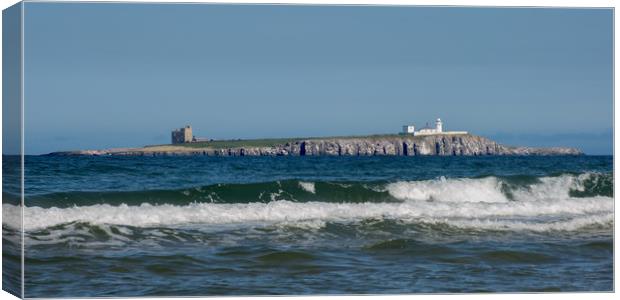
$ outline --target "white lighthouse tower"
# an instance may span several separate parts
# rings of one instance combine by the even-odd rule
[[[442,122],[440,118],[437,118],[436,123],[436,133],[441,133],[442,131]]]

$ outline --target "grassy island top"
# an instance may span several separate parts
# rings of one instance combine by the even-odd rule
[[[280,138],[247,139],[217,140],[179,144],[153,145],[146,146],[143,148],[150,148],[166,146],[175,146],[189,148],[200,148],[219,149],[238,148],[261,147],[273,147],[304,140],[340,140],[361,139],[373,141],[378,140],[396,138],[420,138],[420,136],[416,136],[399,134],[374,134],[376,135],[354,136],[338,136],[316,137],[302,137]]]

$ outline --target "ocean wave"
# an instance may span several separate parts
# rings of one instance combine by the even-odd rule
[[[537,225],[550,230],[564,227],[557,225],[548,225],[566,222],[573,222],[579,218],[586,220],[579,223],[585,226],[589,224],[606,224],[610,221],[608,216],[613,213],[613,198],[602,196],[580,198],[548,199],[533,201],[476,202],[406,201],[399,203],[352,203],[306,202],[302,203],[282,200],[265,203],[244,203],[230,204],[196,203],[182,206],[166,204],[160,205],[143,204],[138,206],[100,204],[88,206],[79,206],[64,208],[24,207],[24,229],[28,231],[50,227],[73,222],[83,222],[93,224],[112,224],[142,227],[193,224],[215,224],[284,223],[318,221],[327,222],[348,222],[366,219],[393,219],[411,222],[440,222],[459,227],[473,227],[515,230],[536,230]],[[8,225],[20,223],[20,207],[10,204],[3,204],[5,215],[3,222]],[[571,225],[563,229],[571,230],[576,227]]]
[[[441,178],[427,180],[388,182],[338,182],[294,180],[238,184],[219,184],[172,190],[166,190],[82,192],[66,192],[29,196],[26,200],[27,206],[37,206],[46,208],[59,207],[85,206],[99,204],[119,205],[124,204],[132,206],[148,203],[154,205],[168,204],[177,205],[188,205],[194,203],[251,203],[258,202],[265,203],[284,200],[296,202],[374,203],[387,202],[399,202],[412,200],[423,201],[456,202],[482,202],[535,201],[543,199],[563,199],[574,197],[613,196],[613,174],[583,173],[581,174],[563,174],[543,177],[527,176],[498,177],[492,176],[477,178]]]
[[[26,199],[28,205],[24,209],[24,229],[29,231],[77,222],[134,226],[140,227],[194,224],[227,224],[274,223],[304,226],[320,227],[329,222],[351,222],[367,219],[389,219],[416,222],[441,223],[457,227],[478,228],[486,230],[572,230],[597,224],[607,226],[613,213],[613,174],[583,173],[540,177],[529,176],[464,178],[439,178],[430,180],[386,182],[333,182],[289,180],[264,183],[234,184],[222,184],[196,188],[162,191],[116,192],[91,193],[83,192],[47,195],[34,201],[30,198]],[[3,203],[4,215],[3,223],[15,229],[20,222],[20,206],[14,203]]]
[[[433,201],[462,202],[505,202],[509,201],[508,197],[502,192],[502,181],[495,177],[490,177],[475,179],[466,178],[462,179],[448,179],[442,177],[437,180],[399,182],[388,184],[386,188],[389,194],[398,199],[410,200]]]
[[[505,177],[462,178],[452,179],[441,178],[434,180],[398,182],[388,184],[386,188],[390,195],[398,199],[411,200],[457,202],[496,202],[519,201],[534,201],[548,199],[565,199],[576,196],[612,196],[613,190],[613,179],[612,174],[588,173],[580,174],[562,174],[558,176],[538,177],[525,176]]]

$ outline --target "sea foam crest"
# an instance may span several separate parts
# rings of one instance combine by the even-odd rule
[[[608,224],[613,221],[613,198],[601,195],[589,197],[571,197],[571,191],[583,191],[585,182],[598,174],[587,173],[579,175],[566,175],[539,178],[528,183],[509,184],[505,179],[494,177],[451,179],[441,178],[433,180],[389,183],[384,188],[388,193],[403,202],[365,202],[359,203],[311,201],[307,202],[293,202],[272,197],[271,202],[233,203],[194,203],[187,205],[162,204],[122,205],[103,204],[62,208],[24,207],[24,230],[34,230],[67,223],[78,222],[146,227],[164,225],[278,223],[289,224],[302,223],[322,226],[326,222],[346,222],[367,219],[396,219],[417,222],[440,222],[459,227],[518,230],[568,230],[594,224]],[[21,222],[19,205],[3,204],[4,214],[3,223],[16,229]],[[299,182],[300,186],[309,193],[317,193],[313,182]],[[285,193],[280,189],[277,194]]]
[[[304,190],[310,193],[315,194],[316,194],[316,191],[314,182],[306,182],[300,181],[299,184],[300,187]]]
[[[409,200],[413,200],[453,202],[507,202],[508,199],[501,190],[501,182],[495,177],[491,177],[476,179],[465,178],[459,179],[447,179],[442,177],[437,180],[414,181],[408,182],[399,182],[388,184],[386,188],[390,195],[398,199]]]
[[[547,199],[565,199],[570,198],[570,190],[584,191],[584,181],[596,175],[592,173],[585,173],[577,176],[567,174],[554,177],[540,177],[537,183],[509,187],[504,180],[496,177],[474,178],[463,178],[447,179],[443,177],[433,180],[397,182],[388,184],[385,189],[395,198],[405,200],[437,201],[444,202],[486,202],[491,203],[513,201],[535,201]],[[507,196],[506,189],[510,189],[511,199]]]
[[[406,201],[399,203],[369,203],[295,202],[282,200],[265,203],[225,204],[201,203],[179,206],[166,204],[162,205],[143,204],[138,206],[113,206],[108,204],[59,208],[24,207],[24,229],[29,231],[72,222],[85,222],[93,224],[111,224],[144,227],[166,225],[201,224],[229,224],[297,222],[319,221],[328,222],[346,222],[364,219],[394,219],[415,221],[432,220],[439,220],[448,224],[467,227],[473,224],[499,224],[504,221],[504,229],[524,229],[522,223],[548,223],[552,220],[567,222],[579,217],[588,220],[589,224],[607,223],[609,219],[600,217],[613,213],[613,199],[609,197],[598,196],[585,198],[547,199],[534,201],[476,202]],[[3,204],[5,215],[3,222],[8,225],[20,223],[19,212],[20,207],[9,204]]]

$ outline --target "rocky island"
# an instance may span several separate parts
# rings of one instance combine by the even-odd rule
[[[430,156],[434,155],[443,156],[516,155],[582,155],[583,152],[575,148],[561,147],[541,148],[506,146],[486,138],[466,133],[438,133],[420,136],[397,134],[362,136],[311,138],[270,139],[242,140],[220,140],[167,145],[147,146],[139,148],[121,148],[98,150],[85,150],[54,152],[48,155],[90,155],[94,156],[107,155],[130,156],[176,156],[193,155],[216,156]]]

